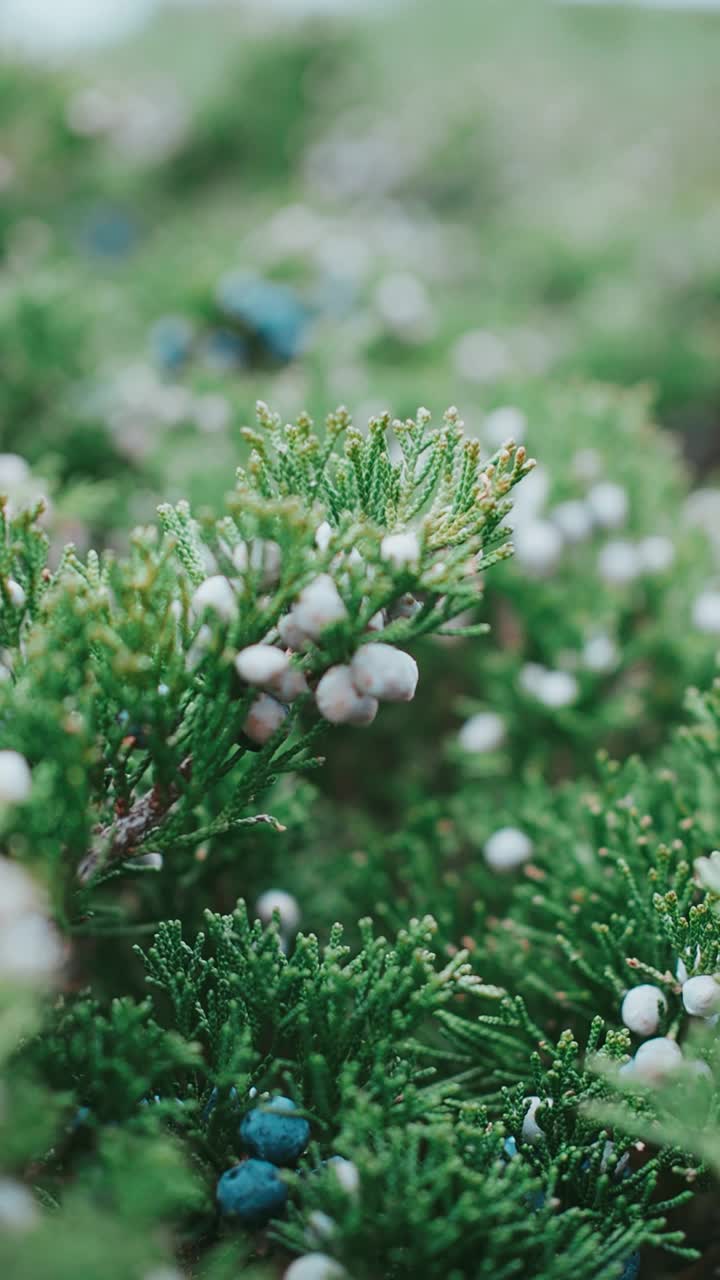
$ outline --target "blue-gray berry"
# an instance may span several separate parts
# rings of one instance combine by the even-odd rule
[[[278,1096],[246,1113],[240,1127],[240,1136],[247,1149],[262,1160],[268,1160],[280,1166],[294,1162],[306,1147],[310,1136],[310,1127],[306,1119],[296,1113],[296,1105],[290,1098]]]
[[[220,1178],[217,1185],[216,1196],[221,1213],[225,1216],[232,1217],[245,1224],[261,1224],[282,1210],[287,1199],[288,1188],[281,1180],[274,1165],[264,1160],[250,1159],[227,1170]]]

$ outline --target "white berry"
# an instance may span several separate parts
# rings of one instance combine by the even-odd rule
[[[352,679],[350,668],[344,665],[337,665],[328,669],[319,682],[316,691],[316,703],[321,715],[332,724],[348,723],[358,726],[368,725],[374,720],[378,707],[378,701],[374,697],[358,694]]]
[[[527,1100],[529,1104],[522,1123],[521,1136],[523,1140],[531,1144],[535,1144],[545,1136],[535,1117],[538,1110],[541,1106],[552,1107],[552,1099],[543,1100],[537,1096],[532,1096]]]
[[[420,542],[417,534],[411,531],[386,535],[382,540],[380,548],[381,557],[392,564],[395,569],[402,569],[412,565],[417,565],[420,557]]]
[[[356,1194],[359,1188],[360,1181],[359,1172],[356,1165],[353,1162],[341,1157],[336,1157],[331,1160],[331,1166],[342,1188],[348,1195],[352,1195]]]
[[[607,529],[614,529],[620,527],[627,517],[629,504],[627,492],[621,486],[611,482],[602,482],[593,486],[587,494],[587,501],[597,524],[601,527]]]
[[[275,912],[279,915],[280,925],[283,932],[292,933],[296,932],[299,926],[301,915],[299,904],[293,895],[281,889],[269,889],[261,894],[256,901],[255,910],[258,918],[265,924],[269,924]]]
[[[232,553],[233,563],[238,572],[245,575],[249,569],[254,573],[260,575],[260,586],[264,589],[269,589],[276,585],[281,573],[281,549],[278,543],[272,540],[255,539],[250,545],[250,550],[245,542],[237,544]]]
[[[603,632],[599,632],[589,638],[586,643],[582,652],[582,662],[587,669],[597,674],[605,674],[615,669],[619,662],[619,652],[616,644],[610,635]]]
[[[15,580],[11,578],[7,580],[7,590],[12,606],[18,609],[22,609],[26,601],[26,594],[24,588]],[[0,595],[0,608],[2,608],[3,601]]]
[[[513,827],[504,827],[495,831],[485,843],[483,852],[486,861],[491,868],[498,871],[511,870],[523,864],[531,857],[533,850],[533,844],[529,837],[522,831]]]
[[[343,1280],[348,1274],[342,1266],[326,1254],[315,1252],[296,1259],[285,1272],[282,1280]]]
[[[0,755],[0,804],[17,804],[25,802],[30,796],[32,781],[31,771],[25,758],[19,753],[13,750],[1,750]]]
[[[505,738],[505,723],[501,716],[493,712],[482,712],[471,716],[460,729],[458,736],[459,745],[464,751],[476,753],[483,753],[492,751],[501,746]]]
[[[542,577],[552,574],[558,565],[563,551],[563,538],[559,530],[548,520],[534,520],[523,524],[513,532],[513,542],[515,557],[521,567],[534,576]]]
[[[297,653],[307,646],[308,637],[298,624],[295,612],[292,608],[287,614],[280,618],[277,627],[280,638],[285,646]]]
[[[231,621],[236,614],[237,604],[235,593],[229,580],[224,575],[211,575],[199,585],[192,597],[192,608],[195,615],[199,618],[207,609],[215,612],[225,621]]]
[[[671,568],[675,558],[675,548],[671,539],[663,535],[651,535],[641,540],[638,547],[638,552],[643,570],[648,573],[655,574],[662,574]]]
[[[667,1008],[667,1003],[662,989],[650,984],[642,984],[628,990],[623,1000],[621,1010],[622,1021],[628,1029],[641,1036],[653,1036],[657,1032],[661,1016]]]
[[[490,447],[497,449],[511,440],[517,444],[522,443],[526,435],[527,421],[525,414],[518,408],[514,406],[500,406],[487,415],[482,426],[482,436]]]
[[[299,630],[312,639],[317,641],[325,628],[346,618],[347,611],[333,580],[328,574],[321,574],[304,588],[293,608],[294,620]]]
[[[363,645],[355,653],[350,668],[352,681],[359,694],[374,697],[382,701],[410,701],[414,696],[419,675],[417,664],[410,655],[390,645],[382,643]]]
[[[682,998],[684,1007],[687,1013],[694,1016],[709,1017],[718,1011],[720,1004],[720,986],[711,975],[699,975],[687,979],[684,983],[682,989]]]
[[[240,651],[235,657],[234,664],[239,676],[249,684],[263,686],[274,683],[287,672],[291,662],[288,655],[274,646],[265,644],[253,644]]]
[[[577,700],[579,693],[579,687],[577,679],[570,673],[562,671],[545,671],[543,675],[536,693],[538,700],[551,709],[561,709],[571,705]]]
[[[253,701],[243,726],[243,732],[254,742],[259,745],[264,745],[279,729],[288,715],[287,708],[274,698],[266,693],[262,693]]]
[[[593,522],[592,513],[588,505],[580,500],[567,500],[557,505],[551,512],[551,519],[567,542],[571,544],[580,543],[589,537],[592,531]]]
[[[0,1227],[5,1231],[24,1231],[35,1225],[39,1217],[37,1205],[32,1193],[20,1183],[12,1179],[3,1177],[0,1181]]]
[[[613,586],[625,586],[636,580],[642,570],[642,564],[638,550],[635,544],[626,540],[614,540],[605,544],[601,549],[598,555],[598,568],[600,575],[607,584]]]
[[[319,550],[324,551],[328,548],[333,536],[333,530],[331,525],[327,521],[323,521],[317,528],[315,536],[315,543]]]
[[[28,872],[18,863],[10,859],[0,856],[0,922],[4,928],[5,923],[15,917],[42,909],[44,902],[43,894]]]
[[[632,1074],[649,1083],[656,1083],[661,1082],[669,1075],[679,1067],[682,1061],[682,1051],[676,1042],[666,1037],[658,1037],[646,1041],[637,1049],[633,1061],[634,1066]]]
[[[720,634],[720,591],[707,590],[703,592],[695,599],[692,609],[692,620],[694,625],[699,631],[710,634]]]

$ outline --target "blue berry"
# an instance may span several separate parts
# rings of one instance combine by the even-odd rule
[[[150,329],[150,346],[155,359],[164,369],[173,370],[183,365],[188,358],[191,350],[193,334],[192,325],[184,316],[167,315],[160,318]]]
[[[517,1154],[517,1146],[516,1139],[512,1136],[507,1136],[504,1141],[504,1151],[508,1158],[514,1158]]]
[[[202,1122],[208,1122],[219,1100],[219,1092],[217,1086],[214,1086],[208,1099],[203,1108],[201,1115]],[[232,1085],[228,1096],[231,1103],[237,1104],[238,1098],[237,1089]]]
[[[620,1280],[637,1280],[640,1269],[640,1253],[636,1251],[627,1258]]]
[[[132,218],[122,209],[112,206],[101,205],[91,211],[82,229],[82,239],[87,250],[99,256],[115,259],[123,258],[133,250],[138,237],[138,227]]]
[[[264,1160],[249,1159],[243,1163],[228,1169],[219,1179],[216,1191],[217,1201],[222,1214],[248,1224],[264,1222],[284,1208],[289,1189],[281,1180],[274,1165]]]
[[[223,278],[218,289],[218,300],[222,309],[245,328],[248,333],[258,338],[272,356],[281,361],[290,361],[298,355],[302,347],[309,314],[290,287],[244,274],[234,274]]]
[[[288,1097],[278,1096],[246,1113],[240,1127],[240,1137],[248,1149],[262,1160],[269,1160],[278,1165],[293,1163],[306,1147],[310,1136],[310,1127],[306,1119],[294,1113],[297,1105]]]
[[[244,338],[230,329],[224,328],[216,328],[208,334],[203,347],[203,356],[206,364],[213,369],[221,373],[230,372],[245,365],[248,359],[247,344]]]

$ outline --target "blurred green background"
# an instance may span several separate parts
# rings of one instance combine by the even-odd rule
[[[434,412],[455,401],[468,421],[513,400],[526,383],[587,378],[650,387],[654,415],[681,438],[688,457],[701,474],[720,463],[720,187],[716,118],[720,84],[720,14],[634,7],[420,0],[379,7],[356,4],[306,15],[301,6],[165,5],[113,42],[97,43],[104,6],[80,5],[72,36],[50,15],[43,29],[33,4],[6,11],[0,96],[0,449],[22,454],[54,498],[58,537],[120,539],[119,530],[150,515],[158,495],[212,501],[224,490],[240,454],[238,431],[259,395],[289,417],[304,405],[317,414],[344,400],[360,417],[385,405],[401,416],[425,402]]]

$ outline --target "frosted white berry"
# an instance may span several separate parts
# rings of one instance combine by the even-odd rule
[[[44,902],[43,894],[28,872],[18,863],[0,855],[0,924],[4,927],[5,923],[20,915],[42,909]]]
[[[4,921],[0,936],[0,975],[22,981],[27,980],[33,982],[39,979],[45,979],[60,967],[63,957],[62,945],[58,936],[46,915],[40,911],[25,913],[11,920]]]
[[[159,852],[149,852],[136,857],[131,860],[131,865],[138,868],[143,868],[148,870],[159,871],[163,870],[164,860],[163,855]]]
[[[26,599],[26,594],[24,588],[15,580],[11,578],[7,580],[7,591],[11,603],[15,608],[20,609],[24,606]],[[3,599],[0,595],[0,608],[2,608]]]
[[[309,1214],[305,1237],[308,1244],[318,1244],[328,1241],[336,1232],[336,1223],[329,1215],[322,1211],[316,1210]]]
[[[687,979],[682,988],[682,1000],[686,1012],[691,1015],[701,1017],[710,1017],[717,1012],[720,1007],[720,986],[713,976],[707,975],[699,975]]]
[[[529,1105],[525,1113],[522,1125],[521,1136],[524,1141],[534,1144],[546,1136],[539,1125],[536,1119],[536,1113],[541,1106],[546,1107],[552,1107],[552,1099],[544,1100],[537,1096],[531,1096],[527,1101]]]
[[[11,453],[0,453],[0,492],[8,496],[16,489],[26,484],[30,478],[30,469],[26,461],[21,456]]]
[[[694,863],[694,869],[699,884],[707,890],[720,895],[720,851],[714,849],[708,857],[698,857]]]
[[[319,682],[316,691],[316,703],[321,715],[332,724],[346,723],[358,726],[368,725],[374,720],[378,707],[378,702],[376,698],[358,693],[352,680],[350,666],[338,665],[328,669]]]
[[[675,558],[675,547],[671,539],[663,535],[651,535],[641,540],[638,546],[638,552],[643,570],[647,573],[656,574],[662,574],[671,568]]]
[[[334,582],[329,574],[321,574],[304,588],[293,608],[294,620],[300,631],[313,640],[318,640],[323,630],[330,625],[342,621],[347,615],[347,611]]]
[[[260,586],[264,589],[268,589],[276,585],[281,573],[281,549],[278,543],[272,540],[255,539],[249,546],[243,542],[236,545],[233,551],[232,556],[234,566],[239,573],[245,575],[249,568],[252,573],[260,575]]]
[[[695,627],[702,632],[710,634],[720,634],[720,591],[706,590],[695,599],[692,609],[692,620]]]
[[[564,545],[563,538],[558,528],[548,520],[535,520],[521,523],[515,530],[513,536],[513,545],[517,562],[526,571],[534,576],[543,577],[552,574],[559,564]]]
[[[266,693],[262,693],[253,701],[243,726],[243,731],[245,735],[258,745],[264,745],[279,729],[288,715],[287,708],[273,697]]]
[[[604,674],[616,669],[620,657],[618,648],[611,636],[603,632],[598,632],[587,640],[582,653],[582,662],[587,669],[597,674]]]
[[[298,653],[308,645],[308,637],[298,624],[294,610],[292,608],[287,614],[280,618],[277,628],[282,644]]]
[[[279,914],[280,924],[283,932],[292,933],[296,932],[299,926],[301,915],[299,904],[293,895],[281,889],[269,889],[261,894],[256,901],[255,910],[257,917],[265,924],[269,924],[275,912]]]
[[[612,529],[620,527],[627,518],[629,503],[626,490],[619,485],[611,482],[602,482],[592,486],[587,495],[587,500],[595,521],[601,528]]]
[[[282,1280],[344,1280],[348,1275],[347,1271],[338,1263],[327,1254],[315,1252],[296,1259],[285,1272]]]
[[[254,644],[243,649],[235,657],[234,664],[239,676],[250,685],[266,686],[273,683],[286,673],[290,665],[290,660],[287,654],[272,645],[262,644]]]
[[[550,514],[553,524],[556,525],[566,542],[576,544],[586,540],[592,532],[593,522],[592,512],[586,503],[580,500],[567,500],[554,507]]]
[[[19,753],[13,750],[1,750],[0,755],[0,805],[18,804],[26,801],[30,796],[32,781],[31,771],[25,758]]]
[[[0,1228],[9,1231],[23,1231],[33,1227],[39,1218],[36,1202],[31,1192],[20,1183],[12,1179],[2,1177],[0,1181]]]
[[[217,574],[205,579],[198,587],[192,596],[192,608],[195,615],[199,618],[207,609],[215,612],[225,621],[232,621],[238,608],[235,593],[229,580],[225,576]]]
[[[410,701],[414,696],[419,675],[417,664],[410,655],[390,645],[382,643],[374,643],[362,646],[357,650],[350,665],[351,679],[358,693],[389,702]]]
[[[458,741],[460,746],[464,751],[476,753],[483,753],[492,751],[501,746],[505,738],[505,723],[501,716],[494,712],[481,712],[470,717],[461,728],[458,735]]]
[[[658,1037],[646,1041],[637,1049],[633,1061],[633,1069],[632,1074],[649,1083],[657,1083],[662,1081],[680,1066],[682,1061],[682,1051],[677,1043],[667,1037]]]
[[[498,871],[511,870],[523,864],[531,857],[533,850],[533,844],[529,837],[521,830],[513,827],[504,827],[495,831],[485,843],[483,852],[486,861],[491,868]]]
[[[539,697],[545,675],[548,669],[537,663],[526,663],[521,668],[518,674],[518,683],[522,691],[533,697]]]
[[[539,683],[536,693],[538,700],[551,709],[561,709],[571,705],[577,700],[579,693],[579,687],[577,679],[571,673],[563,671],[545,671]]]
[[[510,441],[520,444],[525,438],[527,427],[527,420],[525,414],[518,408],[514,406],[500,406],[487,415],[482,425],[482,435],[484,439],[491,448],[498,448]]]
[[[642,984],[628,990],[623,1000],[621,1010],[622,1021],[628,1029],[641,1036],[652,1036],[656,1034],[661,1017],[668,1006],[662,989],[650,984]]]
[[[333,1170],[342,1188],[348,1195],[352,1195],[356,1194],[359,1188],[360,1181],[359,1172],[356,1165],[353,1162],[341,1157],[333,1157],[330,1163]]]
[[[605,544],[601,549],[598,555],[598,569],[601,577],[609,586],[623,586],[635,581],[642,571],[642,563],[636,544],[625,540],[614,540]]]
[[[315,536],[315,543],[319,550],[326,551],[333,537],[333,530],[331,525],[327,521],[323,521],[317,528]]]
[[[268,689],[284,703],[292,703],[299,697],[308,692],[308,685],[304,674],[295,666],[289,665],[285,671],[268,683]]]
[[[401,569],[418,564],[420,556],[420,544],[418,536],[413,530],[386,535],[382,540],[380,548],[381,557],[392,564],[395,569]]]

